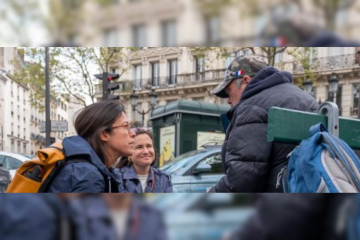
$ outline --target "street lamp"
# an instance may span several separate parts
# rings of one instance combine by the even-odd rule
[[[139,98],[137,94],[136,94],[134,89],[133,92],[130,96],[132,109],[134,113],[136,112],[142,115],[142,119],[143,125],[145,122],[145,115],[147,114],[155,108],[156,104],[157,94],[156,94],[154,89],[151,90],[153,91],[149,94],[150,100],[151,108],[146,111],[145,110],[139,111],[137,108],[138,98]]]
[[[307,74],[306,79],[303,83],[303,87],[304,91],[311,95],[312,95],[312,88],[313,90],[312,86],[313,84],[310,79],[308,75]]]
[[[335,73],[333,71],[332,75],[328,81],[329,83],[329,93],[333,94],[334,97],[333,101],[336,105],[336,95],[338,90],[338,86],[339,80]]]

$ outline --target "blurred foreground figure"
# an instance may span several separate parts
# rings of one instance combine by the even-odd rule
[[[92,240],[104,239],[115,240],[163,240],[167,239],[166,229],[161,214],[155,209],[129,194],[105,194],[101,195],[87,195],[78,199],[75,199],[70,202],[70,207],[72,214],[73,228],[75,231],[75,239]]]
[[[359,220],[354,225],[354,220],[360,219],[359,212],[359,197],[351,194],[334,195],[296,194],[262,194],[257,198],[255,212],[238,232],[233,233],[229,239],[254,240],[301,240],[305,239],[310,240],[329,240],[357,239],[349,236],[351,230],[352,237],[358,231]]]
[[[28,239],[35,240],[49,240],[60,239],[59,232],[60,222],[61,202],[57,195],[47,195],[25,194],[2,194],[0,197],[0,240],[24,240]]]

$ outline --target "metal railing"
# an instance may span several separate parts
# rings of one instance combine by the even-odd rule
[[[352,54],[334,56],[319,58],[315,58],[310,60],[310,66],[311,64],[310,70],[313,71],[318,72],[335,70],[344,69],[349,69],[360,66],[359,65],[359,58],[356,53]],[[298,62],[293,61],[295,62],[283,63],[286,65],[291,64],[292,72],[295,74],[301,74],[305,72],[305,70],[303,66]]]
[[[140,91],[155,88],[165,88],[183,86],[194,85],[209,82],[222,80],[224,75],[225,69],[217,69],[215,70],[211,70],[200,72],[195,73],[181,74],[169,76],[152,78],[141,79],[137,79],[132,81],[124,81],[120,84],[128,85],[128,89],[132,84],[132,89]]]

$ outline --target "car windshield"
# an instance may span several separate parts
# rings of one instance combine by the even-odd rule
[[[207,152],[203,150],[195,150],[197,151],[192,151],[181,155],[177,157],[173,160],[168,163],[161,168],[160,169],[171,175],[174,174],[187,166],[198,154],[199,154]]]

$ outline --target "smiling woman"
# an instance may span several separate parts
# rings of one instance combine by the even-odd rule
[[[134,147],[132,157],[123,157],[119,163],[115,171],[121,178],[120,191],[135,193],[144,193],[153,192],[160,193],[173,192],[172,184],[168,175],[164,172],[153,167],[157,158],[154,146],[153,137],[151,132],[144,128],[137,128],[133,130],[136,134],[134,141]]]

